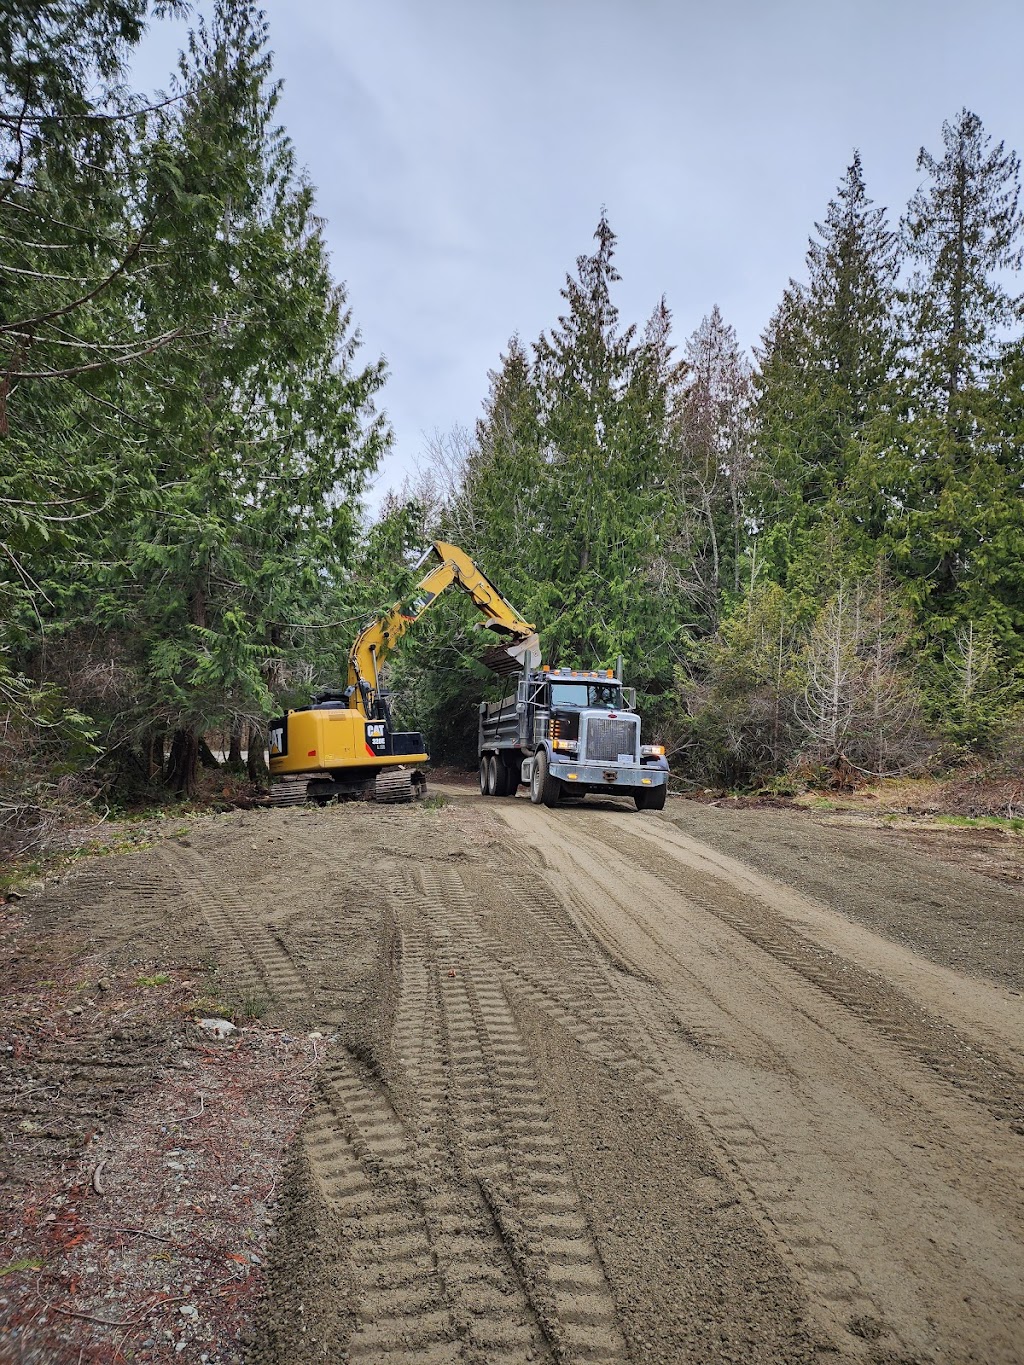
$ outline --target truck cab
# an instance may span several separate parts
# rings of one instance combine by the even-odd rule
[[[610,670],[543,669],[524,671],[519,677],[516,693],[498,702],[481,704],[479,723],[481,790],[486,795],[513,795],[521,781],[529,784],[533,802],[552,806],[565,799],[593,792],[632,797],[639,809],[660,809],[664,806],[669,770],[662,746],[641,743],[641,720],[635,709],[635,691]]]

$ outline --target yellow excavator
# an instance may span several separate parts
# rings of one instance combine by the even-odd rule
[[[454,585],[466,592],[485,619],[479,624],[503,637],[504,643],[485,652],[484,661],[499,675],[540,665],[540,650],[535,626],[525,621],[467,555],[452,544],[434,542],[417,567],[434,558],[439,562],[420,580],[411,603],[399,603],[361,630],[349,652],[346,688],[318,692],[309,707],[292,710],[269,723],[269,755],[272,805],[297,805],[309,801],[324,803],[337,799],[372,799],[391,803],[411,801],[424,796],[427,777],[415,766],[429,761],[421,734],[393,729],[388,694],[380,681],[385,660],[409,627],[423,615],[446,589]]]

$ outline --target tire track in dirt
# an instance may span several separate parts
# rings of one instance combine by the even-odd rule
[[[348,1360],[412,1362],[446,1365],[460,1359],[443,1279],[439,1274],[429,1229],[415,1195],[407,1136],[376,1079],[343,1050],[335,1049],[318,1078],[316,1099],[298,1138],[328,1214],[318,1233],[321,1277],[325,1282],[344,1281],[351,1285],[350,1296],[322,1307],[324,1340],[344,1343]],[[252,905],[257,896],[242,898],[193,851],[177,849],[167,855],[182,866],[185,890],[200,906],[216,954],[236,991],[266,991],[276,1014],[290,1021],[310,1022],[312,1007],[307,979],[300,973],[276,926],[267,922],[276,905],[262,913]],[[306,872],[299,894],[315,904],[314,874],[327,875],[330,858],[314,840],[303,841],[301,829],[291,845]]]
[[[629,860],[643,863],[695,905],[719,919],[809,981],[909,1053],[1018,1134],[1024,1135],[1024,1061],[1013,1040],[1007,1037],[1002,1055],[990,1052],[976,1038],[966,1046],[953,1025],[911,1006],[907,998],[879,977],[808,941],[773,913],[771,902],[740,891],[722,878],[714,878],[654,845],[648,833],[616,829],[605,833],[609,845]]]
[[[133,956],[132,950],[158,956],[172,948],[176,950],[188,942],[188,924],[168,917],[167,906],[180,900],[181,888],[172,866],[155,850],[137,850],[104,859],[100,865],[75,870],[53,894],[51,914],[64,932],[70,928],[87,936],[88,949],[122,958]]]
[[[453,1345],[454,1331],[447,1293],[424,1214],[416,1195],[410,1150],[403,1127],[382,1093],[357,1071],[350,1059],[331,1061],[321,1077],[320,1101],[302,1136],[304,1149],[327,1204],[338,1214],[345,1258],[353,1285],[352,1306],[356,1327],[346,1345],[348,1360],[455,1362],[459,1357]]]
[[[523,997],[563,1029],[590,1055],[664,1102],[679,1104],[677,1057],[686,1049],[701,1045],[706,1051],[720,1035],[710,1024],[680,1032],[653,985],[630,976],[616,984],[602,973],[599,986],[592,978],[596,963],[585,952],[586,940],[564,931],[559,936],[568,950],[569,971],[543,971],[517,964],[512,967]],[[767,1144],[736,1106],[720,1097],[716,1106],[705,1108],[701,1094],[690,1091],[687,1117],[700,1117],[711,1144],[742,1189],[748,1208],[808,1285],[828,1331],[848,1336],[851,1322],[870,1336],[881,1321],[881,1309],[863,1289],[860,1279],[831,1240],[826,1226],[813,1218],[801,1204],[787,1201],[789,1179]],[[561,893],[566,904],[581,912],[584,924],[590,912],[584,896],[568,888]],[[612,1020],[619,1037],[631,1043],[612,1041],[605,1031]],[[581,959],[588,962],[590,972],[573,970]],[[868,1349],[863,1340],[854,1340],[853,1347]],[[552,903],[537,896],[539,905]]]
[[[480,926],[480,904],[458,869],[425,864],[407,884],[402,899],[401,1003],[395,1025],[395,1049],[408,1068],[419,1164],[435,1173],[453,1164],[463,1188],[477,1191],[476,1214],[490,1221],[499,1254],[482,1261],[480,1244],[448,1248],[449,1281],[455,1296],[473,1309],[466,1330],[486,1360],[511,1363],[533,1357],[565,1361],[613,1362],[625,1359],[625,1349],[601,1263],[528,1055],[504,991],[501,971],[488,953]],[[482,1301],[479,1281],[482,1267],[494,1286]]]
[[[309,1024],[312,1014],[308,985],[299,973],[280,934],[253,906],[253,899],[238,892],[227,874],[216,874],[206,859],[189,847],[161,848],[159,856],[180,881],[183,894],[196,904],[207,927],[211,948],[243,1002],[255,1007],[269,1004],[276,1017],[294,1025]]]
[[[599,833],[580,820],[545,822],[522,803],[502,810],[521,840],[539,846],[552,869],[551,890],[611,945],[612,955],[660,973],[685,1020],[695,1011],[701,1022],[687,1046],[688,1029],[673,1029],[662,990],[652,988],[647,1033],[655,1042],[648,1059],[675,1088],[675,1103],[695,1115],[800,1274],[821,1319],[853,1351],[880,1335],[888,1348],[926,1350],[944,1330],[951,1341],[985,1342],[986,1359],[1010,1361],[1024,1313],[1015,1266],[1021,1261],[1019,1170],[998,1132],[980,1131],[957,1090],[938,1092],[901,1059],[898,1041],[868,1033],[870,1016],[852,1011],[799,969],[769,952],[717,916],[720,907],[708,880],[678,882],[670,858],[654,846],[657,830],[632,839],[627,816],[600,817]],[[960,1319],[949,1315],[948,1285],[961,1280],[970,1303]],[[562,985],[559,1006],[571,1014],[579,1008]],[[643,983],[633,977],[630,994],[643,1009]],[[998,1250],[1016,1238],[1016,1251],[1007,1258]],[[923,1231],[931,1217],[935,1239]]]

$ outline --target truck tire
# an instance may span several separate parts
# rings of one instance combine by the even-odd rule
[[[495,758],[496,768],[495,795],[499,797],[506,797],[514,793],[515,789],[513,775],[501,756]]]
[[[499,761],[494,755],[490,755],[486,760],[487,767],[486,788],[486,793],[490,798],[499,795],[498,787],[499,777]]]
[[[530,797],[532,804],[543,804],[550,808],[557,805],[562,784],[558,778],[553,777],[549,774],[547,752],[540,748],[534,757],[531,781]]]
[[[488,760],[487,756],[481,756],[479,768],[479,783],[481,796],[488,796]]]
[[[633,796],[638,810],[647,810],[658,811],[664,809],[667,793],[667,784],[663,784],[657,787],[638,789]]]

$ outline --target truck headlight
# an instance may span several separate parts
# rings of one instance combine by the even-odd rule
[[[551,741],[553,749],[572,753],[576,753],[578,749],[578,740],[572,740],[555,738]]]
[[[641,745],[641,757],[663,757],[665,754],[665,747],[662,745]]]

